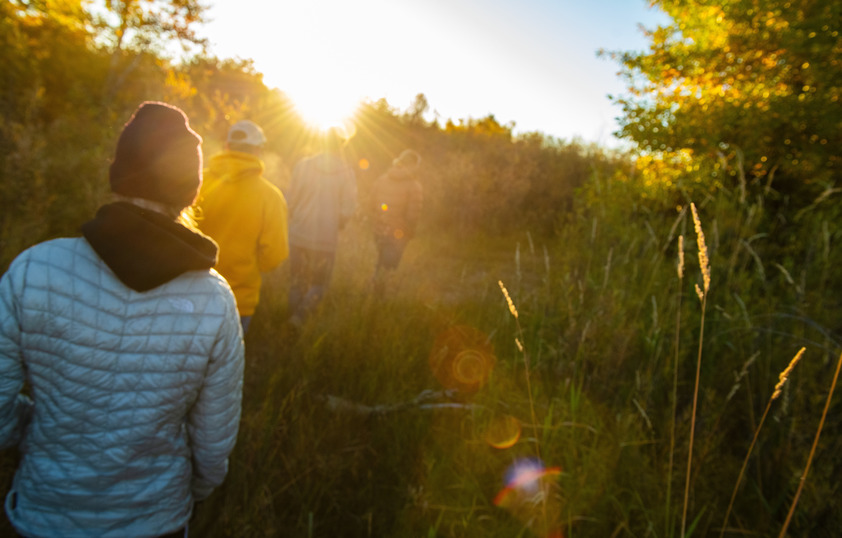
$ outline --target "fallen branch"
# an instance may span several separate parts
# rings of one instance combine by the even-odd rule
[[[321,395],[315,396],[331,411],[343,412],[366,416],[383,415],[391,413],[409,410],[461,409],[466,410],[479,409],[483,407],[475,404],[452,401],[457,391],[449,390],[442,391],[424,390],[412,400],[395,404],[367,405],[330,395]],[[452,400],[448,402],[436,401],[443,399]]]

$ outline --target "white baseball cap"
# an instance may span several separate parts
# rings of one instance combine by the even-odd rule
[[[247,120],[241,120],[233,125],[229,130],[227,139],[228,143],[245,144],[258,147],[263,146],[266,142],[266,138],[262,129],[254,122]]]

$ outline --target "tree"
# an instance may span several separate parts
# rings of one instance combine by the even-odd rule
[[[67,0],[0,3],[0,65],[4,65],[4,74],[0,79],[0,213],[0,264],[7,262],[10,256],[35,241],[78,226],[77,213],[89,210],[104,189],[97,173],[102,161],[101,150],[103,134],[110,127],[96,97],[107,67],[107,58],[91,49],[85,13],[80,2]]]
[[[406,117],[411,124],[425,125],[424,115],[430,108],[428,100],[424,93],[418,93],[404,116]]]
[[[111,66],[105,88],[105,99],[109,102],[131,73],[142,63],[144,55],[150,53],[157,57],[172,56],[171,45],[180,45],[185,52],[197,46],[203,53],[207,40],[198,36],[194,28],[203,21],[207,7],[198,0],[105,0],[102,5],[86,2],[87,8],[93,15],[97,44],[111,50]]]
[[[652,0],[673,19],[670,24],[645,32],[651,43],[648,51],[611,54],[620,63],[631,94],[617,100],[624,110],[619,134],[650,154],[670,155],[680,152],[691,155],[696,162],[693,172],[700,170],[719,180],[724,176],[734,179],[724,184],[737,189],[742,199],[753,191],[783,195],[802,205],[825,192],[836,192],[833,187],[842,180],[842,107],[839,102],[842,84],[842,3],[806,0]]]
[[[207,7],[198,0],[104,0],[105,11],[92,10],[97,14],[96,19],[100,28],[107,32],[104,36],[116,52],[126,49],[138,51],[154,47],[159,50],[172,42],[184,44],[204,45],[206,40],[198,37],[195,31],[195,26],[204,21],[204,17]]]

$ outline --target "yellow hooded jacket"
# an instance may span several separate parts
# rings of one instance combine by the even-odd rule
[[[256,156],[238,151],[225,151],[210,158],[208,169],[204,170],[203,185],[199,195],[197,220],[200,230],[216,241],[219,247],[218,262],[215,268],[229,283],[236,298],[238,310],[241,316],[253,315],[259,300],[262,273],[273,269],[289,256],[287,204],[280,190],[263,177],[264,163]]]

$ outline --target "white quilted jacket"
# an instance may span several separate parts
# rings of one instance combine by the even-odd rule
[[[6,501],[6,511],[17,531],[29,537],[76,536],[129,537],[156,536],[185,527],[195,501],[206,497],[225,478],[228,456],[236,440],[240,414],[243,368],[243,345],[236,305],[227,283],[213,270],[189,271],[143,294],[123,285],[83,238],[57,239],[32,247],[17,258],[0,281],[0,446],[20,445],[21,461]]]

